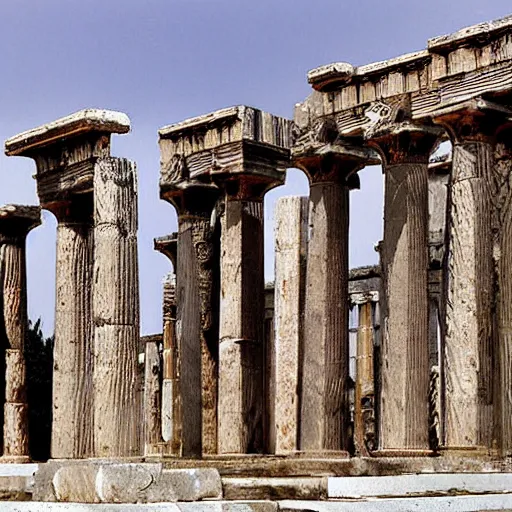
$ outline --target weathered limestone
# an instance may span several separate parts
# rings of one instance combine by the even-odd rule
[[[215,293],[218,270],[218,245],[214,238],[214,229],[210,223],[212,212],[219,197],[219,191],[215,186],[196,183],[183,178],[185,161],[175,159],[170,167],[162,165],[160,186],[162,198],[174,205],[178,213],[178,231],[176,273],[176,331],[180,354],[180,390],[182,405],[182,455],[188,456],[217,453],[217,419],[218,325],[216,311],[217,297]],[[166,140],[161,131],[161,146],[165,148]],[[172,173],[179,172],[179,176]]]
[[[496,195],[495,200],[495,210],[493,220],[493,230],[495,234],[494,249],[498,293],[496,298],[497,314],[497,337],[498,348],[494,356],[498,361],[498,368],[493,367],[498,376],[494,390],[497,398],[495,402],[496,416],[496,436],[501,456],[510,456],[512,452],[512,281],[510,277],[510,270],[512,263],[512,190],[511,184],[512,170],[512,132],[509,128],[498,134],[494,155],[494,162],[493,170]]]
[[[446,128],[450,135],[453,145],[453,166],[449,192],[450,196],[448,222],[449,248],[447,266],[446,310],[445,314],[446,328],[444,347],[443,371],[445,382],[444,402],[445,406],[444,433],[444,447],[448,449],[473,449],[486,453],[492,444],[493,412],[493,325],[492,308],[494,287],[493,282],[493,241],[492,230],[493,198],[493,168],[494,134],[504,119],[500,109],[480,100],[475,100],[438,112],[435,120]]]
[[[381,355],[381,373],[379,454],[396,456],[397,452],[414,451],[424,454],[429,448],[429,425],[428,402],[430,371],[428,344],[428,227],[429,219],[428,196],[428,168],[429,156],[440,133],[437,127],[418,126],[405,119],[409,117],[408,105],[398,102],[390,115],[390,119],[376,125],[365,134],[382,156],[385,179],[384,216],[384,236],[380,251],[383,276],[383,315],[384,331]]]
[[[142,337],[145,343],[144,360],[144,397],[143,401],[144,455],[149,456],[159,453],[158,446],[162,442],[161,407],[161,357],[159,351],[162,341],[162,336],[158,335]]]
[[[200,218],[201,226],[194,230],[199,237],[196,246],[199,252],[191,261],[205,259],[207,270],[213,252],[206,243],[209,236],[205,216],[207,210],[213,211],[215,191],[221,190],[224,206],[221,223],[220,313],[219,338],[218,436],[217,449],[219,453],[245,453],[261,451],[263,446],[262,432],[263,388],[262,373],[263,335],[263,196],[268,189],[282,183],[289,156],[290,122],[249,107],[240,106],[226,109],[180,123],[160,130],[160,139],[162,170],[161,177],[161,194],[165,196],[167,187],[177,191],[174,195],[179,197],[180,189],[191,192],[186,202]],[[180,238],[178,245],[178,290],[187,270],[182,259],[190,253]],[[206,311],[203,318],[213,320],[210,311]],[[205,196],[193,191],[194,187],[204,190]],[[204,304],[212,304],[211,299],[205,294]],[[193,273],[188,280],[188,288],[192,286]],[[204,286],[209,278],[205,272]],[[191,314],[185,320],[192,323]],[[193,266],[190,271],[199,273]],[[211,188],[214,182],[219,188]]]
[[[157,463],[126,463],[98,461],[74,461],[70,463],[50,462],[41,466],[35,476],[34,501],[89,503],[154,503],[184,501],[200,501],[206,499],[219,499],[223,496],[220,475],[216,469],[187,469],[167,470]]]
[[[182,443],[182,427],[181,400],[179,374],[179,348],[176,333],[176,274],[172,272],[166,275],[163,286],[163,331],[161,397],[161,437],[164,444],[163,448],[164,452],[174,455],[180,455]],[[176,269],[177,257],[177,232],[169,236],[154,239],[154,249],[169,257],[174,269]]]
[[[375,396],[374,373],[374,308],[379,299],[379,291],[375,290],[370,292],[354,294],[350,296],[351,307],[357,307],[359,323],[357,337],[356,368],[355,394],[354,401],[354,443],[356,454],[360,456],[368,456],[375,448]]]
[[[135,165],[126,159],[104,158],[96,162],[94,173],[94,243],[93,294],[93,316],[94,340],[93,349],[94,423],[94,439],[95,455],[102,457],[131,456],[141,454],[138,438],[137,410],[141,407],[136,389],[139,330],[139,300],[137,242],[137,181]]]
[[[307,245],[307,231],[308,199],[304,197],[283,197],[276,203],[275,214],[276,219],[275,238],[276,255],[275,264],[275,297],[274,310],[275,326],[273,360],[275,380],[273,402],[273,438],[275,438],[275,453],[286,453],[298,450],[298,443],[300,400],[299,370],[302,340],[302,315],[304,303],[305,279],[305,265]]]
[[[348,363],[348,239],[349,217],[349,189],[360,186],[357,171],[369,163],[376,163],[378,159],[372,150],[354,145],[340,138],[335,123],[327,121],[318,123],[312,135],[308,132],[296,142],[292,152],[293,165],[305,171],[310,181],[310,200],[309,223],[311,229],[307,257],[303,361],[300,449],[304,451],[347,451],[348,403],[347,399]]]
[[[42,222],[40,208],[36,206],[6,205],[0,208],[0,271],[2,291],[2,312],[4,325],[2,347],[5,347],[5,402],[3,406],[3,459],[28,461],[28,418],[26,388],[26,369],[24,352],[28,325],[27,306],[26,259],[25,251],[27,234]]]
[[[6,154],[27,156],[35,160],[37,168],[37,188],[42,207],[53,212],[58,219],[57,252],[56,302],[53,396],[52,458],[80,458],[98,453],[104,455],[130,455],[137,451],[136,431],[128,413],[126,417],[122,411],[136,409],[133,383],[136,376],[138,328],[138,281],[132,277],[137,273],[135,246],[136,213],[134,171],[127,161],[110,159],[110,133],[127,133],[130,127],[128,116],[117,112],[90,109],[82,111],[11,138],[5,144]],[[97,393],[93,386],[93,352],[102,355],[95,380]],[[115,231],[117,220],[128,232]],[[94,422],[94,408],[103,412]],[[93,331],[93,306],[96,318]],[[122,375],[122,385],[118,387],[117,382]],[[97,407],[92,403],[97,395]],[[101,373],[109,364],[109,371]],[[93,445],[95,436],[98,446]]]

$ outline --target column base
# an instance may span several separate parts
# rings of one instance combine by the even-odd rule
[[[349,452],[344,450],[299,450],[290,452],[286,454],[277,454],[280,455],[286,455],[290,457],[305,459],[346,459],[350,458]]]
[[[371,457],[394,458],[422,457],[433,457],[438,456],[438,453],[432,450],[428,449],[408,449],[404,448],[402,449],[381,449],[373,451],[370,454]]]
[[[444,457],[451,457],[455,458],[466,457],[489,458],[496,458],[498,454],[497,450],[488,447],[482,446],[442,446],[438,448],[438,453]]]
[[[30,457],[28,455],[22,456],[8,455],[10,456],[0,456],[0,463],[8,463],[15,464],[30,463],[31,461]]]

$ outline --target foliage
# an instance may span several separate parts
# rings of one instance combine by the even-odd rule
[[[52,381],[54,337],[45,338],[40,328],[41,318],[34,323],[29,322],[28,336],[26,340],[25,353],[27,368],[27,396],[29,415],[29,450],[32,459],[38,461],[47,460],[50,456],[52,405]]]

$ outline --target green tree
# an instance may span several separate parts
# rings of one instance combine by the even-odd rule
[[[40,327],[42,319],[38,319],[35,323],[29,322],[29,327],[25,350],[27,377],[27,392],[29,432],[29,450],[32,459],[38,461],[46,461],[50,456],[52,409],[52,381],[54,336],[45,339]]]

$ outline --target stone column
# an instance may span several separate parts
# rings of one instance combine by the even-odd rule
[[[3,304],[4,338],[2,345],[5,349],[5,398],[3,420],[3,460],[18,462],[25,462],[29,460],[28,431],[28,418],[26,388],[25,346],[28,326],[27,305],[26,261],[25,251],[27,234],[41,223],[40,208],[35,206],[8,205],[0,208],[0,266]]]
[[[274,304],[275,334],[273,357],[274,393],[273,400],[274,420],[272,426],[275,443],[275,453],[286,453],[298,450],[300,400],[299,393],[300,387],[299,378],[301,370],[299,369],[302,341],[305,281],[305,269],[307,245],[308,199],[304,197],[291,196],[280,198],[275,207],[275,300]]]
[[[452,176],[449,188],[448,235],[449,245],[446,274],[446,330],[443,359],[444,391],[444,448],[453,451],[463,450],[486,454],[491,446],[493,411],[493,330],[492,309],[494,289],[493,276],[493,254],[492,217],[494,132],[502,120],[501,112],[496,112],[484,102],[477,100],[438,113],[435,120],[448,130],[453,144],[453,159]]]
[[[203,454],[213,454],[217,452],[217,429],[218,315],[214,313],[218,306],[218,300],[215,294],[216,275],[218,267],[218,245],[214,238],[214,231],[210,222],[213,210],[219,197],[219,190],[211,185],[181,182],[179,190],[161,187],[161,197],[172,203],[178,212],[178,231],[176,273],[176,332],[178,339],[180,359],[180,392],[182,404],[182,456],[199,457]]]
[[[161,193],[163,198],[167,187],[178,198],[182,189],[191,194],[185,201],[184,216],[180,229],[177,281],[179,309],[181,283],[186,282],[189,290],[196,286],[203,290],[211,290],[206,285],[211,274],[209,245],[204,243],[208,236],[207,222],[212,230],[217,217],[221,216],[219,366],[217,452],[222,453],[248,453],[262,451],[262,417],[264,389],[262,379],[263,309],[263,196],[268,189],[282,182],[289,155],[290,122],[249,107],[237,106],[192,119],[159,130],[162,168]],[[192,300],[198,294],[192,294],[187,316],[177,319],[177,336],[199,330],[194,315],[197,308]],[[216,207],[202,195],[213,182],[221,189],[221,200]],[[200,303],[210,307],[200,316],[209,323],[216,320],[215,309],[204,291]],[[190,408],[191,413],[197,409],[196,398],[191,397],[189,404],[182,393],[183,409]],[[195,340],[190,340],[191,352],[197,362],[199,332]],[[212,218],[208,222],[201,209],[208,205]],[[191,381],[198,370],[187,366],[188,377]],[[190,266],[196,260],[200,266]]]
[[[166,446],[165,453],[180,456],[182,451],[182,420],[179,372],[179,363],[180,359],[178,341],[176,335],[176,276],[174,272],[170,272],[165,278],[163,286],[163,341],[161,387],[161,411],[162,439]],[[169,236],[154,239],[154,248],[169,258],[172,263],[174,269],[176,269],[177,257],[177,232]]]
[[[373,136],[371,143],[378,148],[382,156],[385,177],[384,220],[384,235],[381,250],[381,261],[383,276],[384,301],[381,379],[382,385],[380,398],[379,455],[398,456],[425,455],[429,453],[429,425],[428,400],[430,371],[428,337],[428,225],[429,221],[428,200],[428,167],[429,157],[440,132],[438,127],[419,127],[407,122],[395,124]]]
[[[379,291],[366,292],[351,295],[351,302],[358,310],[358,321],[356,363],[356,375],[354,405],[354,442],[356,453],[360,456],[369,456],[374,449],[375,430],[374,403],[375,398],[374,375],[374,304],[379,302]]]
[[[495,159],[494,169],[495,197],[496,210],[494,215],[495,251],[498,286],[497,303],[497,337],[498,349],[495,354],[495,360],[499,363],[494,366],[495,372],[495,387],[496,397],[495,410],[497,427],[495,434],[501,456],[508,457],[512,456],[512,282],[510,270],[512,265],[512,129],[508,128],[498,134],[494,155]]]
[[[27,156],[35,160],[37,168],[37,190],[42,207],[53,212],[58,220],[57,236],[56,304],[53,391],[52,458],[82,458],[94,455],[93,436],[94,420],[92,366],[93,340],[91,295],[93,268],[93,220],[94,198],[93,189],[94,171],[97,161],[110,156],[110,133],[127,133],[130,127],[128,118],[122,113],[91,109],[82,111],[13,137],[5,142],[6,155]],[[100,386],[102,393],[106,389]]]
[[[119,457],[140,455],[141,449],[137,422],[139,418],[140,398],[136,391],[137,375],[138,344],[140,335],[139,318],[139,285],[137,243],[137,179],[135,165],[126,159],[112,158],[102,158],[96,162],[94,171],[94,257],[92,289],[93,303],[92,309],[94,334],[93,355],[94,415],[94,454],[99,457]]]
[[[376,159],[371,150],[353,145],[338,136],[334,121],[325,121],[318,129],[314,138],[307,138],[303,144],[300,138],[293,150],[293,164],[307,173],[310,183],[310,205],[309,216],[310,234],[307,259],[303,359],[300,450],[307,452],[337,452],[341,456],[348,455],[348,429],[349,415],[347,386],[349,373],[348,336],[348,315],[349,311],[348,278],[349,190],[359,186],[357,171]]]
[[[144,336],[141,340],[144,344],[144,375],[143,420],[144,456],[159,455],[162,444],[161,405],[161,364],[160,347],[162,343],[162,336],[158,335]]]

